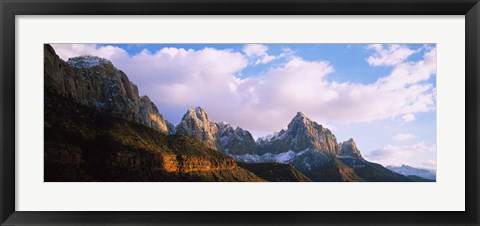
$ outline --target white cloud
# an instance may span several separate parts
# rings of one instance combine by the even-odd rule
[[[428,145],[423,142],[418,143],[400,146],[388,145],[381,149],[370,152],[364,157],[367,159],[374,162],[379,163],[385,166],[388,165],[400,165],[404,164],[418,167],[418,163],[416,163],[419,155],[432,154],[436,153],[436,144]]]
[[[265,64],[270,62],[276,59],[278,57],[270,55],[267,53],[268,49],[268,47],[264,45],[260,44],[246,44],[243,48],[242,52],[243,51],[247,57],[251,58],[254,62],[252,63],[256,65],[259,64]]]
[[[386,119],[402,119],[407,122],[415,114],[435,110],[436,87],[426,81],[434,75],[436,67],[436,49],[433,48],[426,52],[422,60],[414,62],[404,62],[396,64],[390,74],[369,84],[331,82],[324,79],[336,69],[328,61],[307,61],[293,55],[291,50],[284,50],[284,56],[289,56],[286,63],[272,67],[263,73],[241,79],[235,76],[247,67],[253,56],[265,56],[268,49],[262,45],[245,45],[242,52],[209,48],[198,50],[175,48],[164,48],[154,53],[145,50],[135,55],[129,55],[122,49],[110,46],[82,45],[52,45],[63,59],[74,56],[89,54],[107,58],[113,62],[115,66],[124,71],[134,83],[138,85],[141,94],[147,94],[159,106],[162,113],[169,111],[169,107],[184,108],[202,106],[213,120],[226,121],[252,131],[273,131],[285,127],[297,111],[303,111],[314,120],[331,124],[341,123],[364,122]]]
[[[266,54],[268,49],[267,46],[260,44],[246,44],[243,48],[243,52],[248,56],[260,56]]]
[[[407,113],[409,114],[406,114],[402,116],[402,120],[405,122],[411,122],[415,120],[415,115],[411,113]]]
[[[374,55],[367,58],[367,62],[371,65],[376,66],[387,65],[391,66],[396,65],[403,62],[411,55],[416,52],[404,45],[394,44],[385,45],[381,44],[373,44],[366,47],[375,51]]]
[[[411,134],[398,134],[394,136],[391,138],[398,141],[402,141],[409,140],[415,138],[415,135]]]
[[[72,57],[84,55],[93,55],[108,59],[112,61],[112,62],[119,59],[124,58],[129,58],[128,53],[124,50],[118,47],[110,46],[99,46],[95,44],[52,44],[52,46],[60,57],[65,60]]]

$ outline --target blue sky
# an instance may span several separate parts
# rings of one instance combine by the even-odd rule
[[[248,130],[256,137],[267,135],[285,127],[297,111],[303,111],[312,119],[332,130],[339,142],[353,137],[365,158],[386,165],[406,164],[426,168],[436,168],[436,46],[431,44],[207,44],[57,44],[53,47],[64,60],[79,55],[96,55],[111,60],[116,67],[124,71],[139,88],[141,94],[147,94],[158,106],[160,111],[168,121],[177,124],[188,108],[202,106],[213,121],[225,121]]]

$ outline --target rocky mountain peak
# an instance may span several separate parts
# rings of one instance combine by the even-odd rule
[[[184,115],[180,123],[176,128],[176,134],[180,135],[184,135],[188,136],[193,137],[201,141],[209,147],[213,149],[218,149],[216,138],[218,131],[217,124],[211,121],[203,108],[199,107],[195,108],[190,108]]]
[[[118,69],[109,61],[100,57],[90,56],[83,56],[70,58],[67,62],[61,60],[50,45],[44,45],[44,81],[45,92],[67,98],[71,101],[92,108],[109,115],[121,118],[128,121],[138,123],[159,131],[163,133],[167,133],[168,129],[163,117],[159,112],[155,104],[146,96],[140,97],[138,87],[132,82],[129,79],[125,73]]]
[[[360,151],[357,146],[355,142],[351,137],[350,139],[339,144],[339,155],[342,156],[357,157],[361,157],[361,155]]]
[[[190,112],[194,112],[196,114],[197,118],[208,118],[208,117],[204,109],[199,106],[199,107],[189,109]]]
[[[300,125],[304,125],[311,124],[312,122],[304,113],[300,111],[301,112],[297,112],[297,113],[293,119],[291,121],[288,126],[288,128],[292,128],[292,127]]]
[[[234,130],[230,124],[223,122],[217,123],[218,129],[218,133],[217,138],[219,142],[220,149],[224,152],[231,155],[241,155],[250,153],[254,152],[257,146],[254,139],[250,132],[237,126]]]
[[[276,154],[281,153],[285,153],[291,151],[298,153],[307,150],[316,150],[319,152],[327,154],[333,154],[337,152],[338,146],[335,136],[330,131],[309,118],[303,112],[298,112],[288,125],[287,130],[282,130],[279,132],[265,138],[259,139],[259,154],[268,153],[272,153]]]
[[[199,107],[195,107],[197,108],[189,108],[187,112],[184,114],[183,118],[186,119],[191,118],[198,121],[203,123],[204,122],[210,121],[206,112],[203,108]]]
[[[305,113],[302,112],[302,111],[298,111],[300,112],[297,112],[296,116],[293,118],[308,118]]]

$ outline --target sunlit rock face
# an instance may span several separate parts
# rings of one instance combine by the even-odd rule
[[[256,143],[251,133],[239,127],[234,128],[226,122],[212,122],[203,108],[198,107],[196,108],[192,108],[187,111],[182,118],[181,122],[176,127],[176,135],[184,135],[195,138],[201,141],[209,147],[216,150],[224,152],[231,155],[240,155],[254,152],[257,147]]]
[[[218,149],[216,137],[218,130],[217,125],[209,119],[204,109],[198,107],[189,109],[182,118],[181,122],[177,125],[176,130],[176,135],[183,135],[195,138],[201,141],[206,145],[211,148],[216,150]]]
[[[154,129],[163,133],[167,133],[168,129],[165,121],[154,103],[146,96],[140,97],[137,86],[131,82],[123,72],[119,70],[108,60],[92,56],[84,56],[71,58],[66,62],[59,58],[58,56],[50,45],[44,45],[44,70],[45,88],[48,92],[68,98],[78,103],[129,121],[138,123]]]
[[[351,137],[348,141],[345,141],[339,144],[338,155],[344,157],[352,157],[363,158],[361,155],[360,151],[357,146],[355,142]]]
[[[338,150],[338,145],[335,137],[330,130],[309,119],[304,113],[298,112],[289,124],[286,130],[282,130],[275,134],[258,140],[259,145],[258,154],[273,153],[273,154],[284,153],[290,151],[297,153],[310,149],[314,149],[325,154],[335,154]]]

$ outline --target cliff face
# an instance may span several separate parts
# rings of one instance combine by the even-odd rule
[[[198,107],[194,109],[192,108],[187,111],[187,112],[182,118],[181,122],[176,128],[176,134],[181,135],[193,137],[202,142],[209,147],[216,150],[218,149],[217,142],[216,138],[218,131],[217,125],[211,121],[205,111],[202,108]]]
[[[192,137],[202,142],[209,147],[216,150],[232,155],[238,155],[247,154],[255,151],[257,147],[256,143],[251,134],[247,131],[239,127],[234,129],[232,126],[225,122],[214,122],[210,120],[205,110],[200,107],[194,109],[192,108],[187,111],[182,118],[181,122],[176,126],[176,134],[186,136]]]
[[[239,127],[234,128],[230,125],[226,123],[221,122],[217,124],[218,130],[217,139],[222,151],[225,153],[232,155],[242,155],[250,153],[256,149],[257,147],[256,143],[251,134],[251,133]]]
[[[75,102],[126,120],[144,125],[163,133],[167,133],[168,129],[165,121],[155,105],[147,96],[140,97],[137,86],[131,82],[123,72],[114,67],[110,61],[96,57],[87,56],[71,58],[66,62],[59,58],[56,54],[53,48],[49,45],[44,45],[44,74],[45,90],[56,95],[65,97]]]
[[[336,154],[338,151],[338,145],[335,137],[330,130],[307,118],[302,112],[298,112],[289,124],[287,130],[283,130],[273,136],[259,140],[259,148],[257,154],[271,153],[276,154],[291,151],[298,153],[310,148],[311,149],[315,149],[325,154]]]
[[[45,181],[173,181],[265,181],[254,174],[242,168],[238,167],[234,159],[223,153],[209,148],[197,140],[186,136],[169,136],[147,127],[115,117],[71,101],[63,97],[47,93],[45,97],[45,149],[44,153]]]
[[[338,152],[337,154],[341,156],[348,157],[352,157],[363,158],[361,155],[360,151],[356,145],[355,141],[351,138],[347,141],[343,142],[339,144]]]

